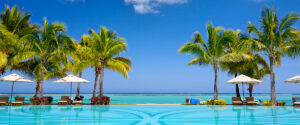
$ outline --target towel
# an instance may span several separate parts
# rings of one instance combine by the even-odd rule
[[[200,104],[200,100],[193,98],[190,99],[190,104]]]

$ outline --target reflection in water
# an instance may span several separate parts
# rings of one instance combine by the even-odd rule
[[[226,105],[209,105],[208,104],[207,109],[215,111],[214,112],[214,114],[215,124],[218,125],[220,120],[219,119],[219,111],[226,110]]]
[[[41,119],[42,115],[51,111],[52,107],[50,106],[31,106],[28,108],[28,112],[32,114],[33,114],[34,119],[34,123],[37,124],[43,123],[43,121]]]
[[[271,110],[272,113],[273,125],[278,125],[278,113],[277,115],[278,108],[272,107]]]
[[[257,108],[257,106],[247,106],[246,108],[246,112],[249,112],[250,114],[249,118],[250,118],[251,121],[250,124],[256,124],[254,113],[254,112]]]
[[[92,108],[91,109],[93,113],[93,120],[98,121],[97,123],[101,123],[102,117],[102,113],[105,112],[109,111],[109,105],[94,105],[90,107]]]
[[[236,117],[238,124],[239,125],[241,124],[241,113],[244,107],[245,106],[233,106],[232,109],[233,112],[236,112]]]

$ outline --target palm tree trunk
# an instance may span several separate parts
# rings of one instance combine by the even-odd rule
[[[43,87],[44,73],[44,64],[42,64],[41,75],[39,89],[39,97],[42,97],[43,95]]]
[[[249,88],[248,89],[250,97],[253,97],[253,84],[249,84]]]
[[[240,97],[239,86],[238,84],[235,84],[236,92],[236,97]],[[237,77],[237,73],[235,73],[235,77]]]
[[[98,97],[102,97],[103,95],[103,84],[104,70],[104,60],[101,60],[101,64],[100,75],[99,86],[99,90]]]
[[[37,97],[38,95],[40,83],[40,80],[37,80],[36,86],[35,89],[36,89],[34,97]]]
[[[214,100],[217,100],[218,98],[218,91],[217,84],[218,76],[217,72],[218,74],[217,70],[218,72],[218,67],[216,63],[215,63],[213,67],[214,69],[215,76],[214,83]]]
[[[94,98],[96,95],[96,91],[98,78],[98,69],[99,68],[95,67],[95,79],[94,83],[93,96]]]
[[[276,105],[277,103],[276,95],[275,82],[275,75],[273,69],[274,62],[274,58],[273,57],[269,57],[270,65],[270,75],[271,89],[271,102]]]
[[[80,83],[77,83],[77,86],[76,97],[78,97],[80,93]],[[82,72],[80,72],[79,75],[80,79],[82,76]]]

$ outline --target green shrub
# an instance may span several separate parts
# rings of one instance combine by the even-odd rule
[[[206,103],[208,105],[213,105],[213,101],[215,100],[209,99],[208,99]]]
[[[278,104],[278,106],[285,106],[286,102],[282,101],[279,101]]]
[[[226,105],[226,100],[220,99],[216,100],[210,99],[208,99],[206,104],[209,105]]]
[[[220,99],[216,100],[215,101],[215,105],[226,105],[226,100]]]
[[[270,106],[275,105],[270,101],[267,100],[262,102],[264,106]]]

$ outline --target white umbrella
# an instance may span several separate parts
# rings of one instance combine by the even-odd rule
[[[8,81],[12,82],[11,97],[10,103],[12,99],[12,95],[14,86],[14,82],[33,82],[30,80],[26,79],[21,76],[18,75],[14,73],[15,74],[8,75],[1,78],[0,77],[0,81]]]
[[[245,75],[242,74],[238,76],[233,79],[232,79],[228,81],[227,82],[227,83],[232,84],[242,84],[243,90],[243,99],[244,97],[244,84],[257,84],[262,82],[262,81],[249,77]]]
[[[73,75],[71,74],[67,76],[56,81],[54,82],[59,83],[71,83],[70,86],[70,97],[72,93],[72,84],[73,82],[84,83],[88,83],[89,81]]]
[[[284,81],[284,82],[291,83],[300,83],[300,75],[297,75],[297,76],[290,78]]]

